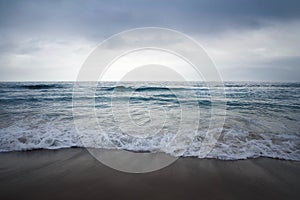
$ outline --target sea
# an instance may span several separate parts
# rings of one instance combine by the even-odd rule
[[[208,84],[204,82],[107,82],[91,83],[88,91],[78,95],[84,88],[78,89],[78,83],[74,82],[0,82],[0,152],[23,151],[38,149],[55,149],[81,147],[111,149],[119,149],[137,152],[162,152],[179,157],[212,158],[226,160],[234,160],[261,157],[266,157],[300,161],[300,83],[294,82],[236,82],[212,83]],[[211,130],[218,133],[211,144],[212,148],[203,155],[202,147]],[[178,135],[187,137],[177,137]],[[213,120],[217,118],[222,120]]]

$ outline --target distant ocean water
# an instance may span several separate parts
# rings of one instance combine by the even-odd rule
[[[114,83],[106,82],[98,85],[95,94],[95,114],[102,128],[96,135],[98,142],[98,148],[111,148],[135,151],[165,152],[175,156],[186,156],[201,157],[200,147],[209,124],[211,103],[211,91],[206,87],[205,83],[197,82],[182,83],[178,82],[168,83],[170,90],[165,87],[165,83],[134,82]],[[261,156],[300,161],[300,83],[267,83],[225,82],[225,89],[226,98],[218,100],[226,104],[226,118],[222,133],[214,148],[206,157],[229,160],[252,158]],[[53,149],[88,146],[89,143],[83,145],[82,141],[89,141],[89,133],[97,131],[95,127],[87,127],[86,136],[78,134],[74,123],[72,110],[73,106],[72,101],[73,83],[69,82],[9,82],[0,84],[0,152],[40,149]],[[178,130],[180,123],[180,103],[186,104],[190,110],[196,109],[194,104],[189,105],[190,101],[197,101],[197,108],[200,112],[199,125],[188,148],[183,151],[180,143],[165,150],[166,144]],[[143,138],[137,138],[125,133],[124,129],[131,131],[132,126],[128,126],[128,117],[138,126],[146,129],[152,130],[164,123],[164,128],[155,135]],[[117,89],[114,100],[115,105],[128,105],[128,111],[113,115],[111,97]],[[83,97],[76,106],[81,107],[90,106]],[[83,116],[83,123],[88,124],[90,116]],[[123,122],[123,130],[118,126]],[[181,102],[176,98],[181,95]],[[186,128],[186,132],[193,131]],[[176,95],[171,92],[176,90]],[[121,115],[125,113],[129,115]]]

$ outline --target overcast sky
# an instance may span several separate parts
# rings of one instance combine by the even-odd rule
[[[75,80],[82,64],[90,53],[101,41],[114,34],[131,28],[155,26],[168,28],[180,31],[194,38],[205,48],[210,56],[215,62],[224,80],[300,81],[300,1],[296,0],[218,0],[147,0],[106,1],[100,0],[73,0],[65,1],[51,0],[47,1],[39,0],[0,0],[0,81],[32,81]]]

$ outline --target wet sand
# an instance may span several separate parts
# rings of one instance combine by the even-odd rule
[[[287,161],[275,159],[263,158],[234,161],[225,161],[213,159],[181,158],[168,167],[158,171],[142,174],[131,174],[116,171],[102,164],[92,157],[85,149],[77,148],[70,149],[50,150],[38,150],[23,152],[0,153],[0,199],[6,200],[15,199],[125,199],[206,199],[256,199],[300,199],[300,162]]]

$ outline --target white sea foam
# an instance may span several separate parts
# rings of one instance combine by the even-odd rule
[[[200,131],[195,137],[193,141],[187,149],[179,143],[170,147],[168,143],[173,136],[168,134],[145,139],[134,139],[130,136],[118,133],[109,136],[111,141],[106,141],[107,136],[97,134],[98,143],[95,143],[95,136],[92,137],[87,135],[85,138],[81,138],[76,132],[75,128],[72,129],[62,130],[62,127],[53,127],[47,126],[38,129],[24,130],[24,126],[20,127],[16,125],[13,125],[0,130],[0,152],[19,151],[38,149],[56,149],[74,147],[90,147],[114,149],[121,149],[133,151],[165,152],[174,156],[193,157],[197,157],[202,158],[202,153],[200,150],[202,143],[200,138],[203,138],[205,133]],[[300,161],[300,136],[296,135],[267,133],[263,134],[250,133],[242,130],[226,129],[223,133],[211,152],[204,157],[211,158],[215,158],[225,160],[231,160],[264,157],[278,158],[283,159]],[[82,145],[82,140],[86,142]]]

